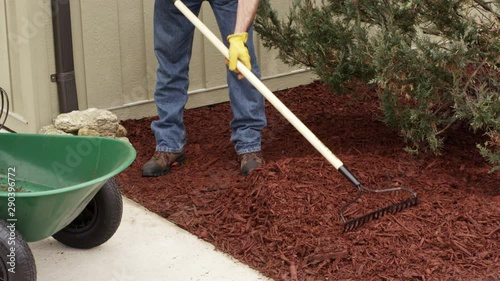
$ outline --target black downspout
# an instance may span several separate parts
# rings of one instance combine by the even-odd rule
[[[68,0],[51,0],[53,27],[56,65],[56,74],[51,75],[51,81],[57,83],[58,90],[59,106],[60,113],[66,113],[74,110],[78,110],[78,102],[74,69],[73,50],[71,26],[70,4]]]

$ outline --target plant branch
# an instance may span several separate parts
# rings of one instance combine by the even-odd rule
[[[500,20],[500,14],[493,10],[487,3],[482,0],[474,0],[474,2],[481,6],[481,7],[494,15],[499,22]]]

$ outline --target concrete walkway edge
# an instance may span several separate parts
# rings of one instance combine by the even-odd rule
[[[39,281],[81,281],[85,280],[102,281],[161,281],[165,280],[172,281],[198,280],[215,281],[261,281],[270,280],[251,268],[239,262],[230,256],[215,250],[213,245],[202,240],[124,197],[124,210],[122,222],[117,232],[107,243],[90,250],[80,250],[67,247],[50,238],[34,243],[29,244],[36,261]]]

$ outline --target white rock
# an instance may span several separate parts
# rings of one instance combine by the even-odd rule
[[[48,125],[46,126],[45,126],[40,129],[39,128],[38,134],[53,135],[72,135],[61,130],[57,129],[54,125]]]
[[[57,129],[70,133],[76,133],[83,128],[98,132],[102,135],[114,135],[118,129],[119,121],[116,115],[110,111],[93,108],[82,111],[73,111],[69,113],[60,114],[55,120],[54,124]]]

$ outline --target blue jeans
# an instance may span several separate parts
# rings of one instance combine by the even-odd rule
[[[155,52],[159,65],[157,72],[157,83],[154,97],[158,112],[159,120],[153,121],[151,126],[156,139],[156,150],[166,152],[181,152],[186,144],[186,132],[183,120],[183,111],[188,98],[187,92],[189,84],[189,64],[192,52],[193,37],[195,28],[189,21],[173,4],[171,0],[156,0],[154,15],[154,40]],[[226,68],[230,102],[233,115],[230,125],[232,130],[231,140],[235,145],[236,154],[240,154],[261,151],[261,131],[267,124],[264,107],[265,103],[264,97],[249,83],[247,79],[238,80],[237,75]],[[215,15],[223,41],[228,47],[227,36],[233,33],[236,20],[237,0],[208,0]],[[257,63],[252,36],[253,27],[248,31],[249,35],[247,45],[251,58],[253,73],[260,78],[260,71]],[[183,0],[183,2],[194,14],[198,16],[203,0]],[[221,54],[220,62],[224,64],[224,59]]]

